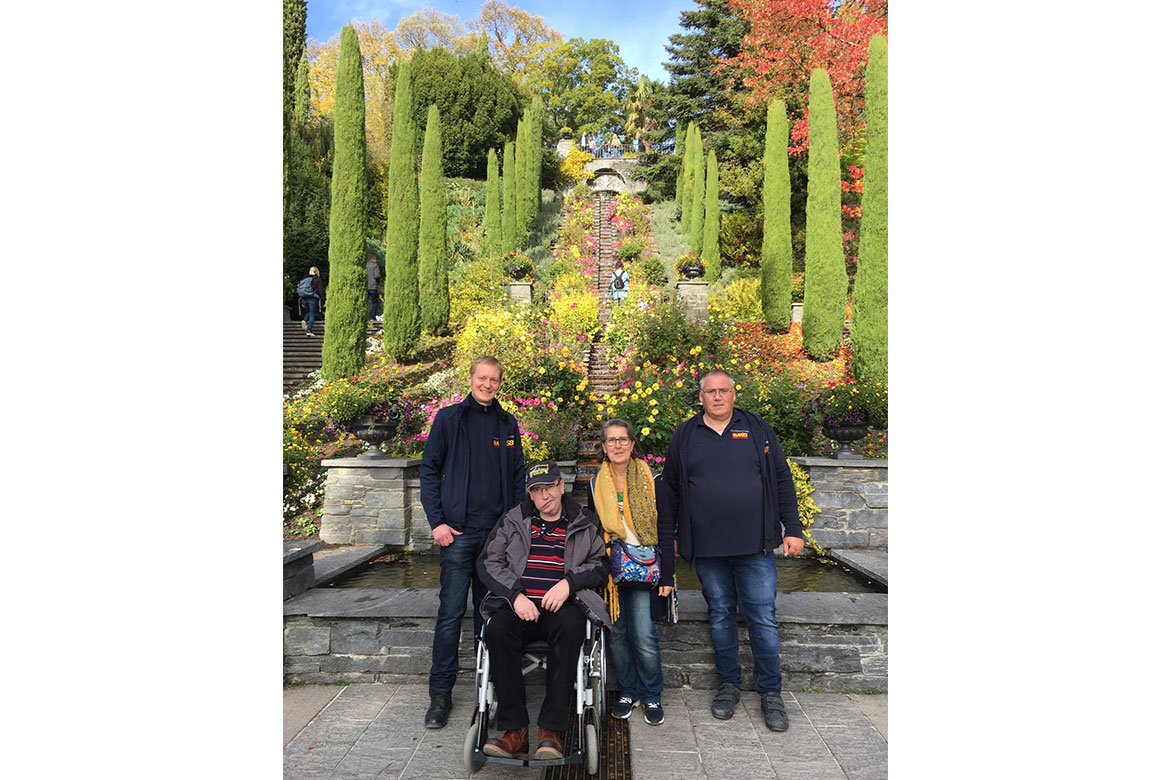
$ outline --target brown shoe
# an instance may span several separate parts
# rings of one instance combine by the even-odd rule
[[[529,733],[528,726],[506,731],[498,737],[488,739],[483,748],[484,754],[490,756],[517,759],[527,759],[529,752]]]
[[[540,727],[538,734],[538,746],[534,757],[538,760],[563,759],[563,733]]]

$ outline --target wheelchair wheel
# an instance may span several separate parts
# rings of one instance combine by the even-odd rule
[[[464,760],[465,766],[469,772],[474,773],[481,769],[487,762],[483,759],[475,759],[474,752],[478,744],[480,726],[478,722],[472,725],[465,740],[464,749]]]
[[[593,724],[587,724],[585,728],[585,739],[584,743],[585,755],[585,766],[587,774],[592,775],[596,775],[599,768],[599,749],[597,731]]]

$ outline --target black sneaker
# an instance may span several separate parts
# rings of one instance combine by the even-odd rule
[[[779,732],[787,731],[789,724],[789,720],[782,699],[782,694],[777,691],[761,692],[761,707],[764,713],[766,726],[771,730]]]
[[[713,716],[719,719],[730,719],[733,715],[740,698],[740,692],[736,685],[728,683],[724,683],[720,687],[718,692],[714,698],[711,705],[711,711]]]
[[[452,706],[452,700],[450,692],[433,694],[432,693],[430,705],[425,715],[424,726],[429,729],[443,728],[447,723]]]
[[[643,703],[644,711],[644,718],[645,722],[651,725],[661,725],[664,721],[664,715],[662,706],[660,702]]]
[[[621,696],[611,709],[611,716],[617,719],[628,719],[630,716],[634,707],[634,699],[627,696]]]

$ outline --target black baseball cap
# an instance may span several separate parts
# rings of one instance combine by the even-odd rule
[[[552,485],[561,479],[561,472],[555,461],[550,460],[536,463],[528,468],[526,479],[526,485],[525,489],[529,490],[538,485]]]

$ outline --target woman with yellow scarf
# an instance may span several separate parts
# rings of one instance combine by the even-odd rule
[[[614,622],[610,643],[619,689],[619,700],[610,710],[614,718],[627,719],[639,702],[643,706],[645,722],[659,726],[664,720],[661,697],[664,685],[658,637],[654,620],[666,614],[674,582],[674,531],[669,510],[658,503],[665,500],[665,491],[656,490],[656,481],[637,444],[632,424],[613,418],[602,427],[603,462],[598,472],[589,482],[588,506],[599,515],[607,546],[614,537],[633,545],[658,546],[661,575],[659,585],[650,589],[614,585],[611,577],[606,595]]]

